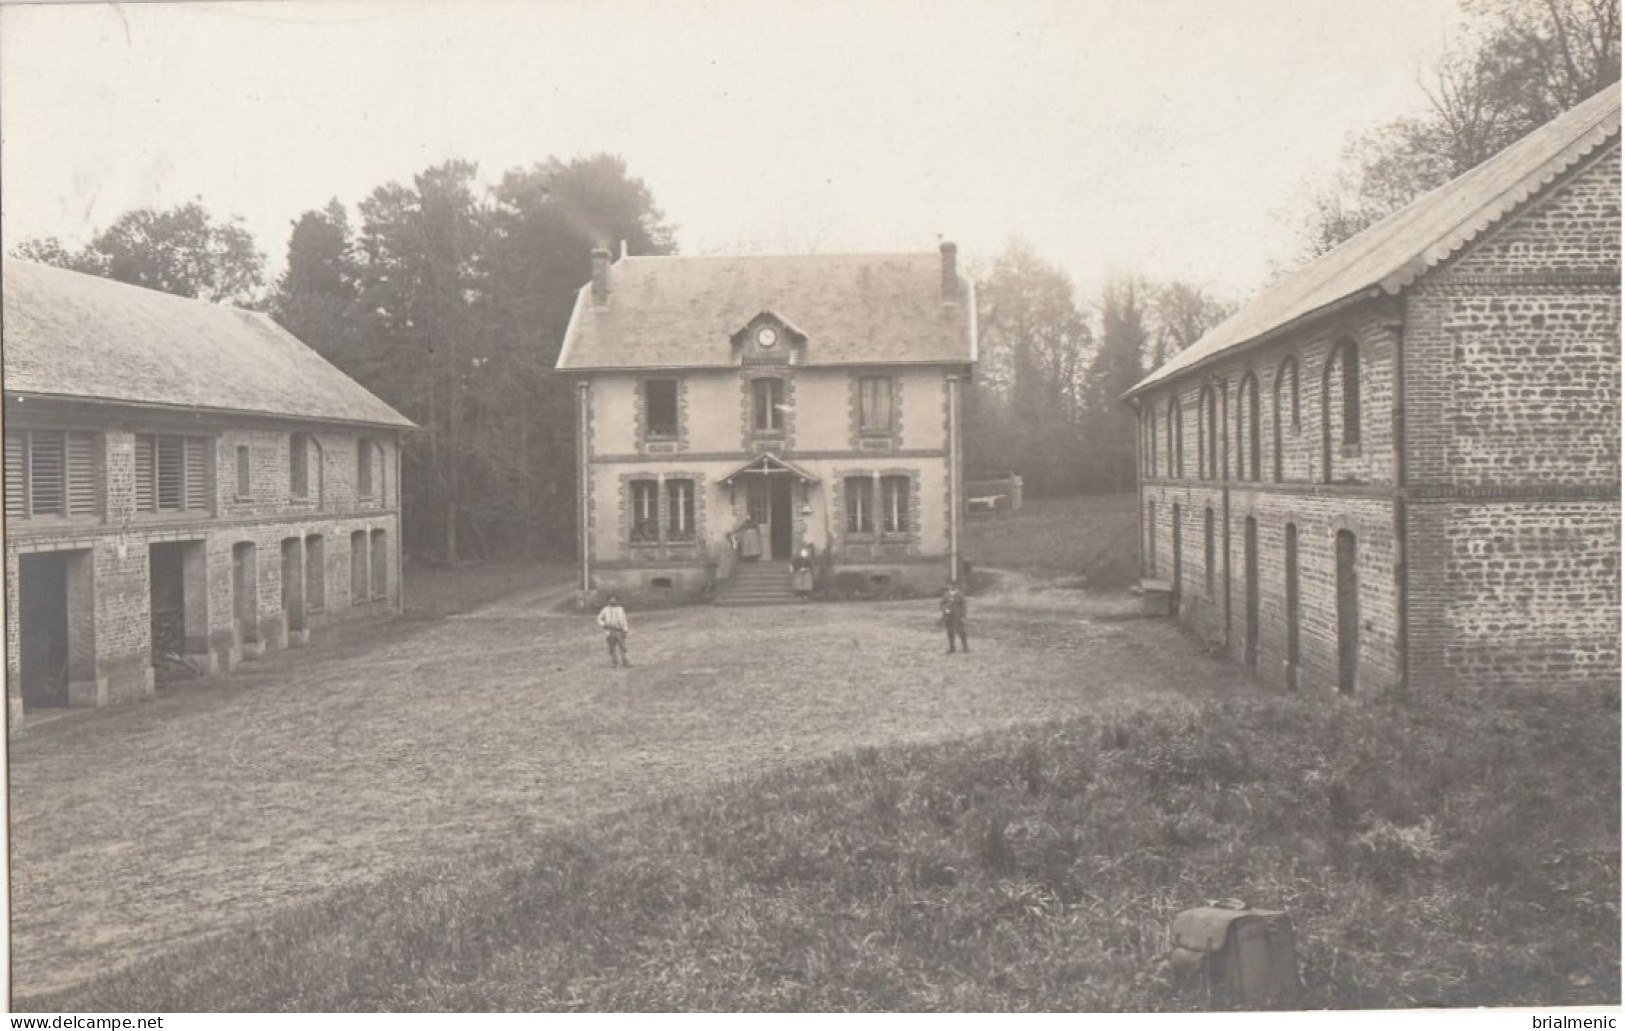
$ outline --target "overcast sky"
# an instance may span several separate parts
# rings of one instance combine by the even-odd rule
[[[1192,280],[1238,296],[1257,288],[1297,247],[1289,214],[1309,179],[1332,172],[1350,135],[1425,105],[1418,77],[1455,31],[1455,0],[819,0],[676,0],[661,2],[382,0],[0,6],[0,198],[6,251],[26,236],[55,235],[77,245],[129,208],[201,199],[214,215],[241,214],[278,270],[292,219],[336,196],[351,207],[374,187],[453,156],[477,161],[487,182],[514,166],[602,151],[620,154],[653,191],[687,253],[925,250],[952,238],[971,259],[993,257],[1012,236],[1024,239],[1089,290],[1110,270]]]

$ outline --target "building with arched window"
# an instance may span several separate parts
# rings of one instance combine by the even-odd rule
[[[1441,684],[1617,682],[1619,676],[1620,102],[1617,84],[1273,285],[1129,392],[1129,403],[1164,414],[1164,450],[1158,473],[1140,480],[1147,578],[1181,567],[1177,618],[1273,682],[1363,692]],[[1185,476],[1173,430],[1186,408],[1198,419],[1191,476]],[[1181,556],[1182,542],[1201,539],[1201,547]]]
[[[976,356],[973,287],[958,271],[955,245],[946,242],[936,254],[739,257],[621,257],[595,251],[593,279],[580,290],[557,367],[576,380],[580,431],[581,586],[584,591],[695,592],[715,587],[719,604],[793,600],[788,562],[807,543],[815,547],[822,570],[859,576],[866,585],[936,589],[955,566],[962,499],[962,399]]]
[[[412,424],[261,313],[222,306],[47,266],[9,260],[4,263],[6,661],[10,727],[16,729],[30,711],[96,705],[151,695],[167,674],[224,672],[273,648],[306,644],[326,622],[399,609],[400,437]]]

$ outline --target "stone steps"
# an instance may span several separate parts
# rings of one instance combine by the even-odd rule
[[[796,599],[793,589],[792,574],[782,562],[770,560],[754,563],[742,563],[737,566],[732,577],[719,586],[714,602],[717,606],[753,606],[795,603]]]

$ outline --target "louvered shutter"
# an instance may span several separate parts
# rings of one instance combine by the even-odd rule
[[[67,461],[67,514],[71,516],[96,515],[99,509],[95,434],[87,432],[69,432],[66,439]]]
[[[189,437],[185,441],[185,509],[202,511],[209,509],[208,453],[212,442],[209,438]]]
[[[65,514],[64,433],[32,431],[30,435],[29,460],[29,478],[31,509],[34,514]]]
[[[137,512],[156,512],[155,447],[154,436],[142,434],[135,438],[135,495]]]
[[[156,438],[157,466],[157,506],[159,511],[177,511],[183,508],[184,489],[183,437],[162,435]]]
[[[4,471],[5,514],[8,519],[27,519],[26,435],[22,433],[7,433],[4,437],[5,450]]]

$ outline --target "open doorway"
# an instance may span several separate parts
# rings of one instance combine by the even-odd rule
[[[748,511],[751,518],[760,527],[769,558],[789,561],[794,547],[794,535],[792,497],[793,477],[786,474],[752,476],[748,481],[747,493]]]
[[[206,611],[207,591],[205,543],[201,541],[154,543],[149,550],[149,596],[151,663],[156,677],[195,672],[194,661],[201,661],[206,669],[208,648]]]
[[[19,559],[19,666],[24,710],[69,706],[72,700],[71,683],[94,681],[92,554],[88,549],[23,555]]]
[[[1260,596],[1258,540],[1258,526],[1256,518],[1249,516],[1244,523],[1245,619],[1244,660],[1246,665],[1255,667],[1258,663],[1260,620]]]
[[[303,644],[306,639],[305,566],[303,552],[303,538],[297,536],[283,539],[281,543],[281,573],[282,605],[285,616],[290,644]]]
[[[243,542],[232,546],[232,580],[233,618],[243,659],[256,658],[262,653],[259,642],[256,549],[253,543]]]
[[[1358,678],[1359,642],[1360,627],[1357,564],[1357,545],[1355,535],[1347,530],[1339,530],[1336,536],[1336,596],[1338,664],[1338,687],[1340,692],[1350,694],[1355,692]]]

